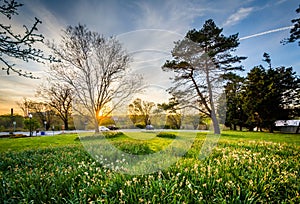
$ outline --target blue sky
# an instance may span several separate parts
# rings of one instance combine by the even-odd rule
[[[153,87],[159,87],[163,88],[168,86],[168,75],[159,69],[166,59],[170,59],[170,52],[176,40],[182,39],[189,29],[200,29],[206,20],[212,18],[218,26],[223,28],[225,35],[238,33],[241,40],[236,53],[248,57],[242,64],[246,70],[243,75],[256,65],[262,64],[262,56],[265,51],[270,54],[273,66],[292,66],[295,71],[300,74],[299,46],[295,43],[284,45],[280,44],[281,40],[289,36],[289,31],[288,27],[292,25],[291,19],[298,17],[295,11],[299,4],[299,0],[218,0],[214,1],[206,0],[168,0],[164,1],[156,0],[151,1],[133,0],[122,1],[106,0],[66,0],[62,1],[56,0],[23,0],[24,6],[19,9],[19,16],[14,17],[11,23],[16,29],[24,24],[31,25],[36,17],[43,21],[38,30],[48,39],[59,43],[61,31],[69,25],[85,24],[91,30],[108,36],[115,35],[133,57],[132,67],[133,71],[144,74],[148,84],[153,84]],[[47,65],[17,62],[18,67],[33,71],[36,76],[40,76],[42,80],[34,80],[22,78],[14,75],[7,76],[4,72],[0,72],[0,113],[9,112],[10,108],[18,109],[16,103],[24,97],[30,98],[34,97],[36,88],[44,79]]]

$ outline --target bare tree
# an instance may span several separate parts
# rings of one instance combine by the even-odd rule
[[[87,26],[80,25],[74,27],[70,26],[64,31],[61,44],[57,45],[53,44],[50,46],[57,57],[61,59],[61,63],[51,67],[51,75],[57,79],[66,83],[72,87],[74,95],[73,96],[74,104],[73,109],[74,113],[83,116],[89,116],[89,121],[93,123],[95,128],[95,132],[99,132],[98,126],[101,119],[102,110],[110,106],[110,110],[105,114],[110,114],[126,100],[139,90],[141,86],[141,77],[129,74],[129,66],[130,58],[121,45],[114,37],[106,38],[96,32],[88,31]]]
[[[22,76],[31,78],[35,78],[32,73],[16,68],[14,64],[10,64],[8,60],[10,58],[14,58],[22,60],[26,62],[31,61],[39,62],[44,63],[44,61],[57,61],[51,56],[45,57],[42,50],[33,47],[37,42],[43,43],[44,38],[43,35],[34,32],[38,30],[37,28],[38,24],[42,23],[39,19],[35,18],[34,24],[29,28],[24,25],[25,30],[23,34],[15,33],[14,32],[11,25],[4,25],[1,21],[0,26],[0,61],[2,65],[2,70],[6,71],[9,76],[10,71],[14,72]],[[17,9],[24,4],[19,3],[14,0],[6,0],[0,2],[0,15],[5,16],[10,21],[13,15],[18,15]]]
[[[31,104],[31,101],[25,97],[24,97],[22,101],[20,103],[19,101],[17,102],[16,103],[23,112],[23,116],[25,117],[29,117],[28,116],[30,112],[31,106],[30,108]]]
[[[44,102],[46,103],[54,109],[59,117],[60,117],[64,124],[64,127],[67,131],[69,128],[69,120],[71,115],[72,109],[72,89],[68,85],[64,83],[60,83],[50,78],[49,78],[47,83],[42,84],[38,89],[37,92],[37,96],[40,96],[47,100]]]

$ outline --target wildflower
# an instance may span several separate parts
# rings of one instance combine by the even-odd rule
[[[120,195],[122,198],[124,194],[122,190],[123,189],[119,190]]]

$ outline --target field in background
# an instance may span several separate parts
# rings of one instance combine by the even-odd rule
[[[300,135],[290,134],[275,134],[255,132],[238,132],[226,131],[222,135],[212,154],[203,160],[198,159],[200,149],[205,138],[206,133],[199,133],[190,150],[176,163],[167,169],[148,175],[134,176],[118,173],[104,167],[86,152],[77,134],[12,139],[6,138],[0,139],[0,181],[2,186],[0,190],[0,200],[7,203],[16,202],[28,203],[32,201],[38,203],[42,202],[63,203],[87,203],[93,201],[108,203],[215,203],[227,202],[241,203],[270,203],[275,202],[300,203],[299,182],[300,163],[299,159]],[[131,134],[132,139],[124,133],[109,138],[116,146],[138,154],[152,153],[161,149],[171,143],[173,139],[166,137],[156,137],[156,133],[139,133]],[[176,133],[178,137],[188,137],[190,133]]]

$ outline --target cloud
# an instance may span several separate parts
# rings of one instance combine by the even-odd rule
[[[250,15],[250,14],[254,9],[253,7],[249,7],[247,8],[241,8],[235,13],[230,16],[229,17],[225,22],[223,26],[225,27],[226,26],[231,26],[236,24],[244,19],[248,16]]]
[[[204,15],[208,8],[204,4],[204,3],[200,1],[196,3],[191,1],[182,1],[177,0],[173,1],[140,1],[136,2],[137,7],[139,11],[135,19],[135,24],[138,29],[145,29],[150,28],[170,30],[181,33],[185,33],[189,29],[195,18],[199,17]]]
[[[272,33],[282,31],[293,28],[293,26],[286,26],[288,27],[283,27],[267,31],[262,32],[260,33],[249,35],[250,36],[241,37],[240,40],[243,40],[256,37]]]

